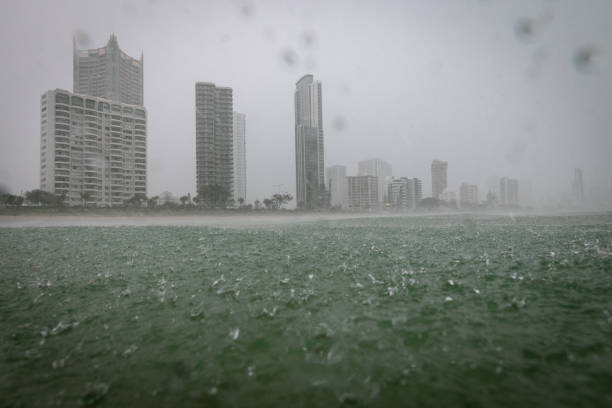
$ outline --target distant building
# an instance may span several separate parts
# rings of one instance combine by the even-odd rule
[[[246,115],[238,112],[233,112],[233,153],[234,175],[234,198],[237,202],[241,198],[246,201],[247,174],[246,169],[246,154],[245,131],[245,121]]]
[[[388,163],[381,159],[373,158],[374,159],[363,160],[358,163],[358,176],[365,176],[369,175],[378,177],[378,202],[381,206],[388,202],[387,192],[388,192],[387,186],[392,177],[392,166]]]
[[[529,180],[518,180],[518,202],[519,206],[528,208],[533,207],[533,195],[532,182]]]
[[[330,194],[330,205],[334,206],[347,207],[348,191],[346,176],[346,166],[336,165],[326,168],[326,180],[327,188]]]
[[[322,91],[320,82],[314,80],[313,75],[305,75],[296,83],[295,98],[295,130],[296,176],[296,200],[298,208],[314,208],[324,206],[325,185],[324,172],[324,147],[322,113]]]
[[[457,196],[455,192],[453,191],[444,191],[444,192],[440,194],[439,199],[443,201],[448,205],[452,207],[456,207],[457,205]]]
[[[157,202],[157,205],[162,206],[173,205],[177,205],[181,204],[179,198],[168,191],[165,191],[161,193]]]
[[[422,198],[422,181],[416,178],[411,179],[404,177],[399,178],[393,178],[388,185],[388,201],[392,208],[403,209],[415,209]]]
[[[583,174],[582,169],[576,168],[574,172],[574,178],[572,184],[572,190],[573,200],[576,206],[581,206],[584,204],[585,198],[583,180]]]
[[[229,198],[233,198],[234,169],[233,156],[233,99],[232,88],[226,87],[217,87],[214,83],[197,82],[195,86],[196,121],[196,186],[198,194],[213,187],[220,189],[229,195]]]
[[[65,196],[67,205],[79,205],[83,203],[100,206],[119,206],[136,194],[146,195],[147,191],[147,145],[146,112],[144,107],[131,105],[92,96],[75,94],[61,89],[47,91],[41,97],[41,133],[40,186],[42,190]]]
[[[346,176],[348,187],[348,209],[374,209],[378,207],[378,178],[374,176]]]
[[[75,94],[84,94],[133,105],[143,106],[143,55],[138,59],[129,56],[120,49],[115,35],[111,35],[107,45],[101,48],[85,50],[78,50],[73,40],[73,88]]]
[[[519,199],[518,190],[518,180],[505,177],[500,178],[499,196],[499,205],[506,207],[518,207]]]
[[[460,202],[460,208],[468,208],[476,206],[479,202],[478,187],[475,185],[468,184],[466,183],[462,183],[459,190]]]
[[[444,192],[447,187],[447,173],[448,163],[443,161],[437,160],[433,160],[431,166],[432,192],[432,197],[436,198],[440,198],[440,195]]]

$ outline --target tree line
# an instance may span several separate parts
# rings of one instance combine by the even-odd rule
[[[197,207],[209,209],[226,209],[230,208],[242,210],[264,209],[279,210],[293,200],[293,195],[286,193],[273,195],[261,201],[257,200],[252,204],[247,204],[244,198],[232,199],[229,191],[221,186],[207,186],[199,191],[198,195],[192,198],[188,195],[184,195],[179,198],[180,204],[158,195],[149,197],[142,193],[137,193],[122,203],[123,207],[171,208],[186,207]],[[65,207],[67,203],[66,193],[56,194],[38,189],[33,190],[26,192],[24,196],[9,194],[5,192],[0,192],[0,206],[9,207],[20,207],[24,205],[44,207]],[[86,207],[93,197],[89,192],[80,192],[80,207]]]

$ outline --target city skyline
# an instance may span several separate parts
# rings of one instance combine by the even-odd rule
[[[12,102],[0,110],[3,131],[0,164],[0,182],[15,194],[38,186],[38,98],[46,89],[71,89],[74,33],[78,49],[88,49],[107,42],[111,31],[118,35],[122,49],[130,55],[146,54],[147,109],[149,113],[148,190],[152,196],[171,187],[177,195],[192,192],[195,185],[193,145],[193,83],[203,78],[241,90],[235,109],[248,114],[250,140],[256,141],[246,154],[249,162],[249,202],[269,196],[283,184],[283,190],[295,192],[293,132],[292,85],[303,72],[311,72],[326,85],[324,107],[326,143],[325,162],[345,164],[350,175],[360,159],[379,156],[393,165],[396,174],[416,176],[428,187],[431,181],[427,166],[433,157],[440,157],[453,165],[447,185],[456,190],[462,181],[474,182],[485,195],[487,177],[509,175],[519,180],[532,180],[534,206],[555,205],[571,194],[572,168],[583,168],[585,198],[598,197],[609,203],[609,183],[605,180],[612,167],[604,152],[610,151],[608,99],[603,90],[610,88],[609,57],[600,39],[611,37],[603,16],[609,15],[610,4],[594,1],[588,9],[566,2],[546,3],[461,2],[445,7],[447,15],[436,14],[434,5],[390,4],[376,10],[369,4],[268,5],[257,3],[248,16],[236,4],[212,3],[205,7],[188,1],[182,9],[152,3],[130,8],[116,1],[101,5],[68,1],[56,4],[2,3],[3,38],[20,40],[2,42],[2,53],[14,63],[3,65],[3,92]],[[518,22],[527,17],[538,24],[542,15],[551,16],[527,37],[516,29]],[[575,55],[589,46],[596,51],[589,66],[577,65]],[[352,18],[344,19],[342,34],[337,34],[335,22],[345,12]],[[55,25],[58,14],[76,23],[69,25]],[[384,45],[389,34],[400,40],[394,45]],[[275,160],[269,161],[268,146],[275,146]],[[238,62],[245,59],[251,60],[248,71]],[[381,61],[394,61],[382,72]],[[151,26],[164,26],[164,30],[150,30]],[[385,33],[373,27],[385,27]]]

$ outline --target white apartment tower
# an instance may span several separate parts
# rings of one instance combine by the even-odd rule
[[[245,124],[246,114],[235,112],[233,114],[233,152],[234,174],[234,198],[237,203],[239,199],[244,199],[246,202],[246,187],[247,183],[246,164]]]
[[[444,191],[447,187],[447,173],[448,163],[443,161],[437,160],[433,160],[431,166],[432,190],[432,198],[440,198],[440,196]]]
[[[378,189],[378,178],[375,176],[346,176],[348,187],[348,208],[355,210],[362,210],[366,209],[369,210],[378,208],[378,196],[379,198]]]
[[[147,195],[146,184],[146,112],[144,107],[131,105],[92,96],[76,94],[60,89],[48,91],[41,96],[41,147],[40,186],[42,190],[65,196],[66,205],[79,205],[83,203],[101,206],[119,206],[136,194]]]
[[[115,35],[111,35],[107,45],[101,48],[84,50],[78,50],[73,40],[73,89],[75,93],[94,96],[133,105],[143,105],[143,55],[138,59],[129,56],[120,49]]]
[[[326,182],[327,188],[330,194],[330,205],[335,206],[346,207],[347,201],[348,188],[346,178],[346,166],[336,165],[326,168]]]
[[[372,158],[374,159],[363,160],[358,163],[358,175],[363,176],[370,175],[378,178],[378,201],[379,205],[382,205],[388,201],[387,192],[388,192],[387,185],[391,181],[392,173],[392,166],[383,160],[378,158]]]
[[[321,83],[314,80],[313,75],[304,75],[296,84],[295,97],[295,142],[296,164],[296,199],[298,208],[315,208],[323,205],[322,198],[325,190],[324,167],[324,145],[322,115],[322,96]]]
[[[233,99],[232,88],[226,87],[217,87],[214,83],[197,82],[195,86],[196,126],[196,188],[197,192],[217,201],[222,194],[228,198],[233,198],[234,171],[233,154]]]
[[[388,185],[388,201],[393,209],[415,209],[422,198],[422,183],[420,179],[414,178],[400,177],[402,178],[393,178],[391,182]]]

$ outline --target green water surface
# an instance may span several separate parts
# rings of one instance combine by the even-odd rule
[[[375,218],[250,228],[166,227],[90,227],[0,228],[0,407],[72,406],[301,406],[474,406],[612,406],[612,214],[563,217],[515,217],[463,216]]]

